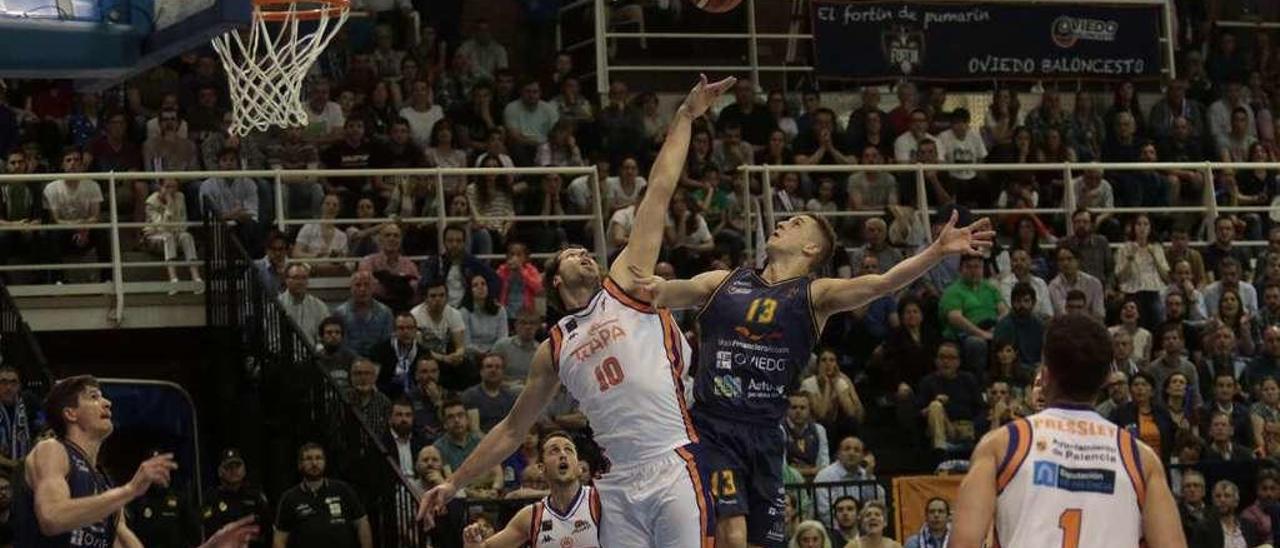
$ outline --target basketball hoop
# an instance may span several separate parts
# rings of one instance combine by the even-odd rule
[[[302,99],[302,86],[308,71],[347,20],[350,9],[350,0],[253,0],[252,24],[248,30],[234,30],[214,39],[212,45],[219,55],[228,77],[234,120],[230,130],[242,137],[253,131],[265,131],[273,126],[286,127],[306,126],[307,117]]]

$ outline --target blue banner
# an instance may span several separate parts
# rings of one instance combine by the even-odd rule
[[[868,79],[908,78],[930,80],[956,80],[1155,79],[1161,77],[1165,51],[1161,40],[1164,14],[1160,5],[1098,5],[981,3],[950,2],[943,4],[891,1],[813,0],[812,14],[817,71],[824,77]]]

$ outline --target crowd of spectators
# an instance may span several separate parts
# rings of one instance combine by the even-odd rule
[[[1275,170],[1199,170],[1081,171],[1067,182],[1060,171],[975,171],[981,163],[1273,161],[1280,152],[1280,117],[1272,116],[1280,71],[1268,34],[1222,32],[1180,55],[1184,67],[1151,108],[1140,108],[1134,82],[1119,82],[1105,105],[1092,92],[1036,92],[998,83],[984,112],[956,108],[943,85],[895,82],[893,108],[881,108],[881,87],[863,87],[856,109],[839,117],[816,90],[759,92],[757,83],[741,78],[729,103],[695,124],[687,164],[670,209],[659,276],[676,277],[745,264],[747,200],[770,200],[776,213],[860,211],[837,222],[843,246],[829,272],[842,277],[884,272],[915,252],[954,210],[967,223],[973,209],[1029,209],[1061,203],[1070,188],[1077,208],[1067,219],[1019,212],[994,215],[1000,242],[989,256],[950,259],[904,290],[831,320],[786,414],[788,484],[816,486],[788,494],[788,538],[800,546],[892,546],[875,455],[925,454],[924,468],[959,466],[980,435],[1045,405],[1033,388],[1046,320],[1066,314],[1088,314],[1111,326],[1116,362],[1098,410],[1157,450],[1169,466],[1188,532],[1198,539],[1243,526],[1251,540],[1280,538],[1280,488],[1275,471],[1237,477],[1190,471],[1188,464],[1269,462],[1280,454],[1280,230],[1266,214],[1116,214],[1110,207],[1200,206],[1207,188],[1222,205],[1269,205],[1278,192]],[[431,18],[415,44],[403,33],[402,3],[390,3],[365,38],[345,32],[316,65],[306,87],[307,126],[240,138],[225,131],[231,122],[225,77],[211,52],[191,52],[104,94],[74,92],[66,82],[10,81],[0,96],[0,144],[8,173],[118,172],[115,203],[104,203],[105,181],[62,179],[46,184],[0,185],[0,225],[99,222],[112,207],[124,219],[148,222],[135,244],[172,260],[197,258],[195,239],[177,224],[209,211],[230,222],[254,257],[259,279],[316,347],[318,360],[408,477],[426,487],[443,482],[513,404],[545,327],[541,270],[533,255],[595,238],[588,222],[512,220],[523,215],[593,214],[596,201],[604,210],[610,249],[623,247],[668,117],[655,94],[615,78],[601,98],[582,88],[571,54],[520,52],[530,59],[518,74],[487,23]],[[587,177],[487,175],[435,177],[286,177],[279,211],[272,182],[242,176],[189,181],[130,179],[128,174],[154,170],[433,167],[590,166],[600,175],[600,196]],[[0,256],[13,263],[105,259],[110,242],[103,228],[59,231],[0,231]],[[534,496],[544,491],[531,438],[521,450],[465,492],[469,500]],[[570,431],[585,449],[584,481],[603,463],[590,448],[590,426],[564,390],[540,420],[543,428]],[[773,178],[772,197],[736,167],[762,163],[849,165],[851,174],[784,172]],[[923,530],[897,532],[909,546],[936,546],[946,536],[947,500],[930,501]],[[857,165],[926,163],[924,193],[938,212],[926,224],[916,213],[917,176],[858,170]],[[309,290],[312,276],[350,278],[349,298],[332,308]],[[310,221],[287,234],[268,230],[280,215]],[[471,221],[447,226],[398,218],[437,218],[441,210]],[[1240,512],[1241,488],[1257,485],[1256,504]],[[1262,239],[1269,244],[1255,253],[1237,242]],[[1206,475],[1220,482],[1206,504]],[[65,274],[54,272],[37,281],[62,281]],[[1209,245],[1191,246],[1203,231]],[[693,314],[678,313],[691,330]]]

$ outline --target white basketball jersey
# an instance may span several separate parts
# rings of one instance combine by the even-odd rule
[[[533,504],[530,526],[530,534],[528,544],[533,548],[599,548],[600,503],[596,491],[591,486],[582,486],[565,514],[558,513],[549,502],[549,496]]]
[[[1091,409],[1053,407],[1006,425],[1010,435],[1009,447],[997,471],[996,547],[1070,548],[1104,546],[1138,547],[1142,534],[1142,511],[1145,489],[1137,440],[1127,431],[1104,419]]]
[[[692,351],[668,310],[657,310],[627,295],[611,279],[606,279],[603,287],[583,310],[561,319],[551,330],[553,360],[561,381],[591,423],[597,441],[613,465],[626,465],[670,455],[673,450],[697,440],[685,403],[684,385],[685,365]]]

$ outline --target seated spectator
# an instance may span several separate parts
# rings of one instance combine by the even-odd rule
[[[1235,436],[1230,415],[1214,412],[1210,420],[1209,444],[1206,448],[1203,459],[1205,463],[1218,462],[1233,462],[1250,461],[1253,457],[1252,452],[1248,447],[1235,443]]]
[[[468,408],[478,411],[480,429],[484,432],[488,431],[506,416],[515,402],[517,394],[506,385],[505,364],[501,355],[489,353],[479,359],[480,383],[461,392],[458,397]]]
[[[1019,359],[1017,347],[1013,341],[997,337],[992,346],[993,350],[991,354],[989,367],[984,371],[989,387],[993,389],[995,383],[1005,383],[1005,395],[1020,400],[1024,399],[1026,388],[1033,383],[1035,369],[1025,369]],[[989,404],[992,400],[989,393],[987,400]]]
[[[348,256],[348,235],[332,222],[339,214],[341,203],[338,194],[327,194],[322,201],[320,220],[327,222],[309,223],[303,226],[297,235],[292,251],[292,257],[296,259],[331,258],[339,258]],[[310,263],[316,275],[340,275],[348,273],[348,268],[342,263],[335,262],[331,263]]]
[[[1213,510],[1205,503],[1205,479],[1202,473],[1194,469],[1189,469],[1182,472],[1182,479],[1178,507],[1180,519],[1185,534],[1188,539],[1194,539],[1194,533],[1213,516]]]
[[[352,363],[350,371],[351,388],[347,393],[347,397],[351,405],[359,417],[364,420],[369,429],[375,432],[379,431],[387,424],[391,409],[391,401],[387,396],[376,389],[376,382],[378,375],[378,365],[367,358],[359,357]]]
[[[394,311],[405,311],[418,302],[416,291],[421,277],[415,264],[402,255],[402,244],[403,234],[398,224],[388,223],[380,229],[378,241],[380,252],[363,257],[359,264],[359,270],[370,272],[376,281],[374,288],[375,298],[387,305]]]
[[[233,179],[221,178],[209,178],[202,182],[198,191],[203,211],[212,211],[222,220],[234,223],[234,230],[251,256],[258,257],[261,253],[263,227],[259,219],[259,197],[257,185],[253,180],[243,177]],[[219,164],[218,169],[224,171],[234,171],[239,169],[239,152],[232,148],[224,148],[218,155]]]
[[[990,383],[985,395],[988,412],[983,419],[982,431],[993,431],[1020,417],[1028,416],[1032,413],[1025,404],[1025,390],[1015,395],[1010,382],[1003,380],[997,380]]]
[[[388,428],[380,435],[383,446],[388,452],[388,456],[399,464],[402,473],[408,478],[416,477],[416,456],[429,442],[415,429],[413,406],[406,398],[392,401],[388,418]]]
[[[1200,428],[1202,432],[1209,432],[1212,438],[1210,418],[1214,415],[1219,414],[1227,415],[1233,433],[1232,442],[1248,451],[1253,448],[1254,438],[1249,410],[1247,405],[1236,400],[1240,395],[1238,391],[1238,384],[1235,377],[1226,371],[1221,371],[1214,376],[1213,391],[1211,401],[1207,402],[1201,410],[1200,415],[1202,422]]]
[[[997,253],[993,251],[995,266],[999,276],[1009,272],[1012,268],[1012,252],[1017,251],[1023,251],[1027,253],[1030,261],[1029,273],[1040,278],[1047,278],[1052,272],[1048,258],[1042,249],[1042,241],[1052,242],[1056,240],[1039,219],[1033,215],[1018,215],[1010,217],[1011,221],[1005,224],[1013,233],[1012,238],[1008,245]]]
[[[858,437],[850,436],[841,440],[838,449],[836,461],[819,471],[814,478],[816,517],[825,524],[830,524],[831,501],[848,495],[865,504],[874,500],[884,500],[886,490],[876,482],[872,461],[866,453],[864,443]],[[830,486],[825,484],[851,482],[865,482],[853,485]]]
[[[1176,427],[1168,411],[1159,400],[1154,399],[1154,389],[1158,380],[1147,372],[1139,372],[1131,376],[1129,383],[1131,401],[1119,407],[1108,417],[1111,422],[1136,434],[1139,439],[1161,456],[1161,461],[1167,463],[1172,452]]]
[[[346,227],[344,231],[347,236],[348,244],[347,255],[361,257],[377,252],[377,236],[381,229],[382,224],[372,219],[377,215],[373,197],[366,196],[360,198],[357,202],[355,212],[356,218],[361,220]],[[465,196],[458,196],[454,198],[460,198],[465,202]]]
[[[320,342],[317,346],[317,354],[316,359],[317,365],[331,377],[341,392],[350,387],[349,376],[350,366],[357,356],[344,345],[344,323],[338,316],[334,315],[322,321],[318,329]]]
[[[540,84],[534,79],[522,84],[519,98],[508,103],[503,110],[503,121],[508,133],[508,140],[512,147],[512,154],[520,165],[532,165],[537,147],[546,142],[559,116],[557,108],[550,103],[543,100]]]
[[[1263,469],[1258,472],[1256,484],[1256,493],[1255,502],[1241,513],[1240,518],[1241,522],[1251,523],[1262,541],[1273,539],[1274,527],[1278,522],[1273,516],[1277,516],[1277,505],[1280,501],[1280,472],[1274,469]]]
[[[932,141],[936,139],[927,133],[929,125],[928,113],[918,108],[910,112],[908,129],[896,138],[894,144],[894,162],[905,164],[915,163],[917,159],[916,152],[922,141]]]
[[[76,224],[99,223],[103,199],[101,188],[95,180],[59,179],[46,185],[42,192],[43,207],[54,224]],[[63,255],[81,255],[94,250],[99,262],[111,262],[105,240],[105,231],[98,229],[55,230],[54,236]],[[77,173],[85,171],[82,153],[76,148],[67,148],[62,153],[62,173]]]
[[[267,147],[267,165],[274,170],[288,170],[317,169],[321,166],[318,148],[315,143],[304,139],[304,130],[298,126],[284,129],[280,138]],[[318,218],[322,212],[322,201],[325,194],[323,185],[314,177],[286,176],[282,176],[283,200],[289,218]]]
[[[1163,396],[1163,401],[1177,429],[1175,433],[1175,440],[1191,435],[1199,436],[1198,430],[1200,422],[1198,415],[1200,406],[1193,404],[1194,399],[1187,389],[1188,381],[1185,375],[1179,372],[1175,372],[1166,376],[1160,391]]]
[[[434,92],[429,81],[423,80],[418,80],[408,84],[411,86],[409,99],[407,103],[399,112],[399,116],[408,122],[413,142],[421,149],[429,146],[433,128],[440,120],[444,119],[444,112],[440,105],[434,104]]]
[[[1033,371],[1040,364],[1045,328],[1043,323],[1034,313],[1036,302],[1036,292],[1029,284],[1019,283],[1013,287],[1011,294],[1012,300],[1011,312],[998,320],[993,330],[994,340],[1012,341],[1018,353],[1018,359],[1024,371]]]
[[[254,266],[263,288],[271,294],[277,294],[285,289],[285,277],[288,264],[287,259],[290,253],[291,245],[284,234],[273,230],[267,235],[267,252],[263,257],[254,261]]]
[[[346,119],[341,138],[324,149],[320,156],[325,168],[332,170],[362,170],[374,167],[375,146],[367,137],[364,120],[359,118]],[[390,189],[379,185],[375,179],[367,176],[344,176],[329,176],[324,183],[326,193],[336,193],[343,197],[344,202],[349,208],[356,198],[367,193],[375,194],[384,200],[390,197]]]
[[[179,182],[175,179],[164,179],[159,190],[147,198],[147,219],[149,224],[142,229],[145,240],[151,247],[160,247],[165,261],[175,261],[178,257],[178,249],[181,245],[184,261],[198,261],[194,239],[186,227],[176,223],[187,223],[185,200],[179,189]],[[204,288],[198,264],[189,266],[192,281],[196,283],[196,294],[202,293]],[[171,265],[166,268],[171,283],[178,283],[177,269]],[[171,289],[172,294],[177,289]]]
[[[1222,312],[1220,302],[1228,292],[1236,297],[1235,310],[1230,314],[1254,316],[1258,315],[1258,301],[1256,288],[1250,284],[1242,283],[1242,264],[1232,257],[1225,257],[1221,261],[1217,270],[1220,279],[1206,286],[1203,291],[1206,310],[1211,314],[1220,317]]]
[[[1156,380],[1152,387],[1162,387],[1168,376],[1174,373],[1180,373],[1188,382],[1193,405],[1199,407],[1202,403],[1199,375],[1194,365],[1187,357],[1186,347],[1181,326],[1176,324],[1166,324],[1159,329],[1161,344],[1161,353],[1151,361],[1147,371]],[[1157,392],[1157,399],[1164,401],[1163,389]]]
[[[310,270],[305,264],[291,264],[286,268],[285,291],[278,294],[276,298],[281,307],[298,327],[309,343],[315,344],[314,338],[319,331],[320,323],[330,315],[329,307],[318,298],[308,293]]]
[[[847,544],[845,548],[902,548],[901,544],[886,534],[887,523],[886,516],[886,508],[882,500],[873,500],[866,503],[860,513],[860,538],[851,543]]]
[[[920,301],[909,297],[900,302],[898,312],[902,324],[891,331],[889,337],[877,350],[872,369],[880,379],[877,399],[882,399],[886,405],[894,401],[913,407],[913,388],[929,372],[941,340],[932,323],[926,323]],[[907,415],[915,416],[914,410]]]
[[[41,220],[41,197],[37,191],[42,190],[30,183],[0,184],[0,227],[9,227],[40,224]],[[34,263],[51,262],[40,258],[49,252],[42,243],[43,239],[38,231],[0,231],[0,256],[8,258],[5,262],[20,262],[28,259]],[[15,175],[26,174],[28,163],[26,154],[20,149],[15,149],[5,154],[6,164],[0,172]]]
[[[782,129],[775,129],[770,132],[768,140],[763,148],[756,152],[754,164],[759,165],[769,164],[770,165],[792,165],[796,164],[794,152],[789,145],[787,139],[787,135]]]
[[[1222,480],[1215,484],[1213,495],[1214,517],[1206,520],[1193,535],[1197,546],[1242,546],[1255,547],[1266,543],[1269,539],[1264,540],[1250,522],[1241,520],[1238,512],[1239,496],[1238,486],[1228,480]]]
[[[835,185],[834,180],[829,177],[820,177],[813,197],[808,200],[805,205],[805,211],[813,213],[834,212],[839,209],[835,202]]]
[[[461,313],[445,301],[445,280],[436,280],[425,284],[425,300],[410,311],[417,322],[420,334],[420,342],[442,366],[442,383],[445,387],[455,391],[462,390],[474,384],[476,377],[475,372],[469,370],[466,365],[466,328]]]
[[[1261,381],[1268,377],[1280,379],[1280,327],[1274,326],[1264,327],[1262,337],[1263,341],[1262,350],[1250,363],[1246,369],[1244,374],[1239,380],[1246,399],[1259,399],[1257,388]]]
[[[619,165],[618,175],[609,177],[601,183],[604,200],[603,204],[609,212],[631,205],[638,204],[642,196],[642,191],[647,185],[647,181],[639,175],[639,166],[635,158],[627,156],[623,159]]]
[[[1133,218],[1129,228],[1130,239],[1124,245],[1117,249],[1115,255],[1116,275],[1120,291],[1136,301],[1145,327],[1153,327],[1156,323],[1156,318],[1159,307],[1159,292],[1169,277],[1170,268],[1161,245],[1151,240],[1151,219],[1145,214],[1140,213]]]
[[[341,138],[343,128],[345,124],[345,117],[339,104],[330,100],[330,82],[324,78],[318,78],[311,81],[307,96],[305,110],[307,117],[307,124],[302,136],[306,141],[320,145],[336,141]]]
[[[567,120],[558,120],[552,128],[548,140],[538,146],[535,163],[539,166],[570,167],[585,165],[581,152],[574,137],[574,126],[572,122]]]
[[[944,343],[937,349],[937,370],[922,379],[916,397],[916,404],[920,415],[926,419],[927,435],[934,449],[945,449],[949,447],[970,445],[976,441],[974,422],[981,416],[982,398],[982,389],[976,377],[967,371],[959,371],[959,351],[955,343]]]
[[[467,351],[476,354],[488,353],[496,342],[508,336],[508,320],[505,308],[499,306],[495,295],[491,294],[485,276],[475,275],[470,278],[468,283],[470,290],[463,299],[459,311],[462,316],[467,336],[466,343]]]
[[[1081,271],[1076,249],[1066,245],[1060,245],[1055,252],[1058,274],[1049,284],[1049,291],[1056,317],[1067,313],[1067,295],[1073,291],[1080,291],[1085,298],[1085,312],[1102,321],[1105,317],[1105,299],[1102,282],[1091,274]]]
[[[1269,376],[1259,381],[1257,385],[1258,400],[1253,404],[1250,410],[1254,436],[1255,436],[1254,447],[1262,449],[1263,457],[1272,458],[1280,454],[1280,382]]]
[[[390,338],[377,342],[370,350],[368,357],[380,366],[380,374],[377,382],[379,390],[393,398],[413,392],[415,388],[415,375],[414,368],[419,359],[430,356],[427,349],[417,343],[418,331],[417,321],[411,313],[404,311],[396,314],[393,321],[394,333]]]
[[[538,346],[538,342],[535,337],[542,322],[540,317],[533,310],[527,310],[517,315],[515,325],[515,333],[497,341],[492,348],[492,352],[502,356],[506,365],[507,375],[512,378],[514,384],[522,385],[524,380],[528,375],[533,356]]]
[[[1032,273],[1033,260],[1029,251],[1018,247],[1008,252],[1010,260],[1010,270],[1000,278],[998,285],[1004,302],[1009,303],[1013,302],[1012,291],[1017,284],[1027,284],[1034,290],[1035,304],[1033,314],[1042,321],[1047,321],[1054,316],[1048,285],[1043,279]]]
[[[998,319],[1007,314],[1007,307],[1003,302],[998,289],[985,279],[985,269],[982,257],[969,255],[961,258],[961,278],[946,288],[939,303],[940,316],[945,326],[944,336],[963,344],[966,369],[977,372],[987,363],[988,343],[993,336],[991,331]]]
[[[1249,148],[1258,143],[1257,139],[1253,132],[1254,127],[1251,123],[1249,111],[1244,107],[1238,107],[1232,110],[1230,117],[1230,129],[1225,133],[1214,136],[1218,159],[1223,162],[1247,162]]]
[[[506,311],[508,318],[515,318],[525,312],[533,311],[536,304],[536,299],[543,291],[541,274],[536,267],[529,259],[527,246],[520,242],[513,241],[508,243],[506,261],[498,267],[495,274],[500,282],[497,298]]]
[[[1207,315],[1203,295],[1192,280],[1193,272],[1191,264],[1187,259],[1181,259],[1173,263],[1168,284],[1160,292],[1159,296],[1161,304],[1165,304],[1170,295],[1178,295],[1184,309],[1184,313],[1178,316],[1189,321],[1202,322],[1207,319]],[[1167,316],[1168,310],[1167,306],[1162,306],[1161,314]],[[1170,321],[1166,316],[1165,321]]]
[[[714,251],[715,243],[706,220],[701,214],[699,204],[690,202],[688,193],[682,189],[677,189],[671,199],[664,229],[664,248],[670,261],[683,277],[689,277],[705,270],[706,256]]]
[[[713,162],[722,170],[729,172],[735,172],[739,166],[752,164],[755,155],[753,143],[744,140],[742,127],[737,122],[730,121],[720,125],[721,138],[713,144],[712,155]]]
[[[810,547],[827,548],[831,548],[833,545],[831,540],[828,536],[826,528],[821,522],[809,520],[800,522],[795,528],[794,536],[791,536],[787,548],[806,548]]]
[[[466,231],[461,225],[450,225],[444,229],[444,254],[428,257],[421,268],[422,278],[420,293],[425,294],[425,288],[439,281],[444,283],[447,290],[447,303],[454,307],[459,306],[468,289],[467,281],[476,274],[484,276],[490,287],[502,287],[498,277],[487,264],[467,252],[466,241]]]
[[[160,133],[147,139],[144,143],[142,150],[144,167],[150,171],[185,171],[195,169],[199,166],[195,144],[179,133],[179,129],[186,124],[180,118],[176,108],[162,110],[159,116]]]
[[[1106,395],[1105,399],[1095,406],[1095,411],[1100,415],[1104,417],[1109,417],[1117,409],[1130,401],[1130,393],[1128,387],[1128,375],[1122,371],[1117,370],[1111,372],[1108,376],[1104,388]]]
[[[1206,246],[1202,254],[1204,268],[1210,277],[1203,280],[1205,284],[1222,277],[1222,264],[1225,259],[1230,258],[1235,260],[1237,266],[1244,270],[1249,270],[1251,259],[1249,252],[1235,244],[1237,233],[1234,219],[1229,216],[1222,215],[1214,220],[1214,239],[1209,246]],[[1215,309],[1215,305],[1209,304],[1209,310]]]
[[[850,254],[850,264],[861,265],[863,256],[872,256],[878,259],[878,267],[880,272],[887,271],[903,260],[905,257],[902,251],[890,245],[887,238],[888,226],[882,218],[872,217],[864,221],[862,233],[864,245],[854,249]]]
[[[334,315],[341,320],[347,348],[358,356],[368,356],[373,346],[393,334],[393,313],[387,306],[373,299],[373,287],[374,278],[369,271],[358,271],[351,276],[351,297],[334,309]]]
[[[453,394],[439,385],[440,368],[438,363],[428,356],[421,356],[415,363],[413,389],[405,394],[413,409],[415,430],[422,436],[432,442],[442,434],[442,419],[441,406],[445,401],[453,398]]]
[[[1135,358],[1133,337],[1129,332],[1122,330],[1117,330],[1111,333],[1113,345],[1113,358],[1111,366],[1113,371],[1117,371],[1129,375],[1141,370],[1145,370],[1149,360]]]
[[[1179,116],[1172,121],[1172,132],[1158,141],[1157,157],[1166,162],[1200,162],[1209,159],[1209,155],[1205,152],[1202,139],[1194,131],[1192,124],[1187,118]],[[1175,169],[1166,171],[1170,184],[1169,193],[1173,205],[1202,203],[1203,197],[1204,172],[1199,170]]]
[[[610,246],[614,249],[621,249],[625,247],[629,241],[631,231],[634,221],[636,209],[639,204],[633,203],[614,211],[610,217],[607,232],[607,236]],[[641,189],[640,196],[642,198],[644,194],[644,189]]]
[[[41,407],[41,403],[35,395],[23,390],[20,375],[12,365],[0,365],[0,469],[14,471],[33,446],[44,427],[44,419]]]
[[[434,442],[433,446],[440,452],[444,465],[444,470],[446,477],[452,475],[478,445],[481,438],[479,434],[472,429],[465,405],[460,400],[447,400],[440,406],[444,424],[444,434]]]
[[[836,499],[833,509],[834,517],[832,527],[828,529],[828,534],[832,541],[831,547],[842,547],[854,541],[860,537],[858,514],[860,505],[858,500],[850,496],[844,496]]]
[[[810,396],[812,418],[823,425],[840,426],[841,434],[847,428],[862,422],[865,417],[865,409],[851,380],[839,369],[838,356],[833,349],[819,349],[816,373],[802,380],[799,389]]]
[[[807,478],[811,478],[820,470],[826,467],[830,461],[830,456],[826,429],[820,424],[813,421],[810,412],[810,397],[804,392],[796,392],[788,396],[789,406],[783,425],[788,444],[786,452],[788,463]]]
[[[925,522],[918,533],[908,538],[905,544],[905,548],[930,548],[945,547],[951,528],[951,511],[949,502],[945,499],[938,497],[933,497],[928,500],[925,507]]]
[[[1141,320],[1138,301],[1131,299],[1126,299],[1120,308],[1119,315],[1120,323],[1109,328],[1113,336],[1121,332],[1128,334],[1132,345],[1133,359],[1137,362],[1145,363],[1150,360],[1152,352],[1152,333],[1138,324]]]
[[[83,150],[76,171],[66,171],[65,154],[63,154],[64,172],[136,172],[143,170],[142,155],[138,146],[128,135],[128,116],[123,112],[118,111],[107,114],[105,127],[101,134],[89,143],[87,149]],[[128,211],[132,211],[132,220],[136,222],[145,221],[145,199],[150,190],[148,181],[144,180],[134,180],[117,182],[117,203],[108,205],[123,214]]]
[[[1242,355],[1235,336],[1236,331],[1226,324],[1221,322],[1213,322],[1206,325],[1204,331],[1204,342],[1205,350],[1198,361],[1198,369],[1202,379],[1214,379],[1219,372],[1231,374],[1234,378],[1239,379],[1243,378],[1250,361]],[[1205,400],[1211,399],[1211,391],[1212,386],[1202,385],[1201,389]]]

